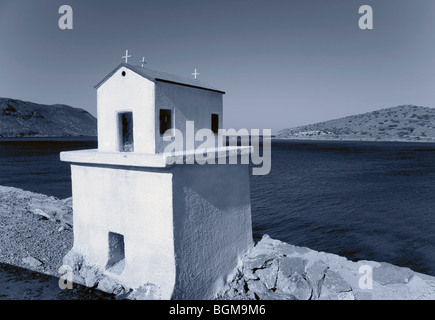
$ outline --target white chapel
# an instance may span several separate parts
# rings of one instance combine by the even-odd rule
[[[127,288],[135,289],[146,286],[157,287],[150,299],[211,299],[220,290],[237,265],[239,257],[244,254],[253,246],[248,164],[215,165],[211,164],[169,164],[163,153],[165,147],[169,142],[163,140],[163,134],[170,129],[186,130],[186,121],[194,121],[195,129],[210,128],[215,134],[223,124],[223,92],[192,78],[186,78],[122,62],[97,85],[98,149],[62,152],[61,160],[70,163],[73,195],[74,245],[70,252],[82,257],[82,264],[98,270],[102,277],[107,277]]]

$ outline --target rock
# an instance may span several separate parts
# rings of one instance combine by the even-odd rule
[[[83,277],[79,274],[77,272],[73,272],[73,283],[78,284],[85,286],[85,281]]]
[[[243,289],[243,284],[244,286],[245,282],[243,279],[243,275],[241,274],[239,275],[229,283],[228,282],[228,286],[230,289],[234,289],[240,291]]]
[[[66,206],[72,207],[72,201],[73,201],[72,197],[68,197],[70,198],[67,198],[63,200],[62,201],[64,205],[68,205]]]
[[[282,243],[276,245],[276,250],[287,256],[297,255],[302,254],[304,254],[310,251],[311,250],[305,247],[299,247],[282,242]]]
[[[319,298],[321,300],[325,300],[354,299],[354,296],[352,292],[352,287],[342,278],[340,274],[332,270],[328,269],[325,275]]]
[[[351,286],[343,279],[339,273],[328,269],[325,275],[325,280],[324,278],[323,286],[336,291],[339,292],[344,292],[352,290]]]
[[[127,297],[128,299],[133,300],[160,300],[161,298],[160,288],[154,284],[148,283],[144,285],[143,285],[136,289],[132,290],[132,291]]]
[[[64,256],[63,260],[63,264],[66,265],[70,266],[74,271],[78,271],[82,268],[83,262],[83,256],[75,251],[74,250],[71,250]]]
[[[63,225],[69,228],[72,228],[73,226],[73,219],[72,215],[63,213],[61,217],[61,221]]]
[[[243,292],[245,293],[241,296],[243,300],[256,300],[261,298],[253,292],[255,291],[250,290],[246,292]]]
[[[394,284],[400,284],[398,283],[404,284],[408,283],[415,273],[411,270],[407,268],[403,268],[392,265],[388,263],[382,262],[381,266],[373,269],[373,280],[383,285]]]
[[[352,291],[348,291],[350,292],[342,292],[338,294],[337,299],[338,300],[355,300],[355,297]]]
[[[281,291],[283,294],[294,296],[298,300],[309,300],[312,294],[312,288],[304,278],[299,273],[294,273],[294,276],[282,278],[282,274],[279,274],[277,284],[277,290]]]
[[[264,284],[259,280],[251,280],[247,282],[247,286],[248,286],[250,292],[254,293],[254,295],[260,299],[261,299],[268,294],[267,293],[268,290]]]
[[[253,294],[252,297],[247,297],[249,296],[245,293],[237,292],[238,293],[226,294],[222,295],[224,296],[220,296],[216,299],[219,300],[255,300],[255,296]]]
[[[309,267],[307,269],[306,275],[308,283],[309,283],[313,290],[313,298],[315,299],[319,298],[321,291],[321,289],[325,275],[326,272],[328,268],[326,264],[321,260],[317,260],[319,261],[316,261]]]
[[[267,289],[273,289],[276,287],[276,283],[278,274],[279,262],[275,259],[265,268],[256,270],[255,274],[258,275],[259,280],[265,285]]]
[[[285,294],[281,292],[277,292],[269,291],[264,295],[262,296],[261,300],[298,300],[297,298],[290,294]]]
[[[98,283],[97,289],[108,293],[118,295],[123,293],[124,289],[121,284],[120,284],[115,280],[112,278],[107,276],[103,276],[103,277]]]
[[[80,270],[80,275],[84,280],[84,282],[85,286],[90,287],[95,287],[98,283],[101,277],[101,273],[97,268],[86,266]]]
[[[248,256],[244,262],[243,266],[243,270],[251,270],[255,271],[257,269],[265,268],[269,262],[269,264],[274,258],[275,260],[275,256],[271,254],[260,254],[260,255],[252,257]]]
[[[368,292],[358,291],[356,291],[354,292],[355,300],[372,300],[372,294]]]
[[[270,267],[275,259],[275,255],[271,254],[259,254],[259,255],[252,257],[247,256],[243,264],[242,271],[244,277],[247,281],[252,280],[259,280],[259,275],[256,271]],[[262,274],[262,272],[259,273]]]
[[[414,297],[417,297],[414,299],[423,300],[421,299],[428,300],[435,300],[435,282],[431,279],[427,282],[423,279],[426,275],[419,274],[415,274],[406,286],[409,290],[410,294]]]
[[[34,268],[42,265],[43,263],[39,260],[33,257],[29,256],[28,256],[24,258],[23,257],[22,262]]]
[[[304,254],[310,252],[311,250],[307,248],[303,247],[299,247],[277,240],[270,238],[266,233],[262,238],[260,242],[256,246],[256,250],[259,251],[271,253],[273,252],[274,255],[281,255],[288,256]]]
[[[298,257],[281,257],[279,261],[279,272],[285,277],[290,277],[295,273],[301,274],[299,275],[305,274],[305,266],[307,262],[305,259]]]
[[[40,209],[34,209],[32,212],[37,215],[41,217],[41,219],[48,220],[52,219],[51,218],[49,215]]]
[[[244,278],[240,278],[236,283],[237,284],[233,287],[234,295],[236,299],[249,300],[255,300],[255,296],[252,291],[249,291],[248,285],[246,280]]]
[[[259,280],[259,277],[252,269],[246,268],[244,272],[244,273],[243,277],[247,280],[245,281],[254,280]]]

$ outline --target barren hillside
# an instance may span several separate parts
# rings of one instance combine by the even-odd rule
[[[347,117],[289,129],[285,129],[278,132],[277,138],[303,139],[342,140],[358,140],[403,141],[425,141],[430,142],[435,141],[435,109],[420,106],[404,105]]]

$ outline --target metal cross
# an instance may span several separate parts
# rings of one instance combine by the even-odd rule
[[[197,73],[197,69],[195,67],[195,72],[191,74],[193,75],[195,79],[197,79],[197,75],[201,74],[199,73]]]
[[[124,59],[125,59],[125,63],[128,63],[128,58],[129,58],[132,56],[128,54],[128,50],[126,50],[126,52],[125,56],[121,57]]]
[[[139,62],[141,63],[141,67],[144,67],[144,64],[147,64],[146,60],[145,62],[145,57],[143,57]]]

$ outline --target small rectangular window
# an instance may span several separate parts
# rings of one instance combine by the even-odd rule
[[[124,113],[119,113],[118,116],[119,129],[120,151],[123,152],[133,152],[134,150],[133,131],[133,117],[132,112],[126,112]]]
[[[217,114],[212,114],[211,119],[211,129],[213,133],[218,133],[219,127],[219,115]]]
[[[161,109],[160,112],[160,118],[159,116],[160,124],[160,133],[161,135],[165,134],[166,131],[172,128],[172,110],[168,109]]]
[[[125,253],[124,236],[120,234],[112,232],[109,232],[108,237],[108,250],[109,248],[108,257],[108,261],[106,267],[107,268],[109,268],[120,262],[124,259],[125,259]]]

